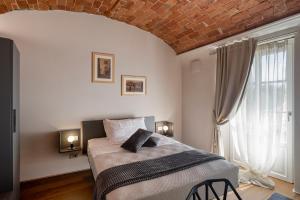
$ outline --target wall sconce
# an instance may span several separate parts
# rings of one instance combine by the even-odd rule
[[[170,137],[173,137],[174,135],[173,127],[173,123],[172,122],[164,121],[158,121],[160,122],[155,122],[155,129],[157,133]]]
[[[81,149],[81,130],[79,129],[72,129],[70,130],[63,130],[59,131],[59,152],[61,153],[72,152],[76,152],[80,151]],[[75,157],[77,156],[77,153],[76,154],[72,154],[74,158]]]

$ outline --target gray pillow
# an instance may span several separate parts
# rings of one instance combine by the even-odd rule
[[[158,142],[160,138],[151,136],[142,146],[143,147],[153,147],[157,146]]]
[[[130,138],[121,145],[121,147],[129,151],[134,152],[136,153],[149,138],[152,134],[152,132],[142,129],[138,129]]]

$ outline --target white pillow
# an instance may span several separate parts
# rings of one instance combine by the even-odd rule
[[[146,129],[144,118],[136,118],[134,119],[115,120],[111,120],[107,119],[103,120],[104,128],[107,136],[109,140],[112,144],[120,144],[124,143],[127,139],[139,129]]]

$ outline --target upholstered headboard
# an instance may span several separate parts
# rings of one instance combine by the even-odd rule
[[[104,129],[103,120],[93,120],[89,121],[83,121],[82,123],[82,127],[83,149],[82,153],[86,155],[87,151],[88,140],[95,138],[101,138],[106,137],[106,134]],[[147,116],[149,117],[144,117],[145,119],[145,123],[147,130],[154,132],[155,130],[155,117],[153,116]],[[121,118],[124,119],[130,119],[128,118]]]

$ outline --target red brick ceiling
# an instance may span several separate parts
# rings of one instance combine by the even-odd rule
[[[29,9],[38,10],[63,10],[92,13],[92,14],[103,15],[133,25],[150,32],[162,39],[174,49],[178,54],[216,41],[239,33],[262,25],[300,12],[300,0],[0,0],[0,13],[4,13],[9,11]]]

